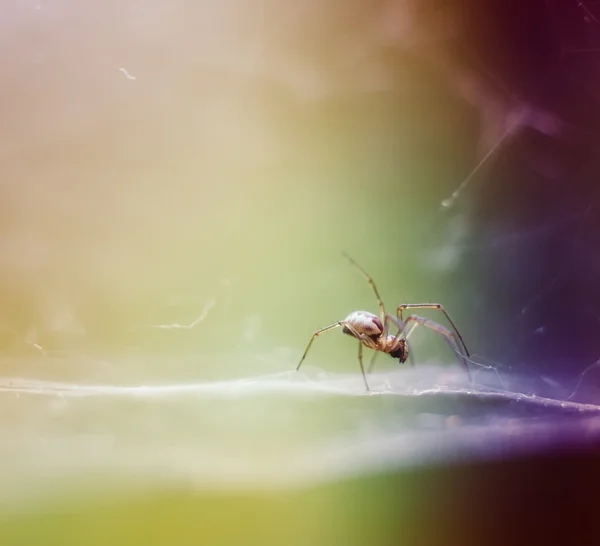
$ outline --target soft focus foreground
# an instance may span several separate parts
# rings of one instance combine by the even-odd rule
[[[2,544],[395,544],[399,539],[462,543],[466,509],[482,489],[466,475],[420,474],[420,466],[469,463],[598,442],[597,406],[576,404],[593,400],[595,391],[568,401],[576,385],[574,369],[563,383],[541,374],[478,368],[476,389],[467,385],[455,357],[436,334],[419,329],[411,339],[418,367],[402,370],[388,356],[380,355],[371,396],[364,392],[353,341],[337,331],[318,338],[300,374],[293,371],[312,332],[358,309],[378,310],[370,287],[339,253],[344,248],[372,274],[391,313],[401,302],[443,301],[473,351],[478,351],[478,318],[495,314],[479,300],[480,278],[459,268],[473,225],[466,207],[442,207],[459,183],[525,114],[503,95],[495,94],[443,49],[445,40],[460,33],[460,20],[447,11],[398,2],[297,2],[129,2],[89,4],[70,2],[25,2],[3,6],[3,139],[1,323],[0,416],[0,532]]]
[[[489,466],[490,474],[508,473],[502,484],[493,479],[490,492],[480,482],[491,477],[481,464],[544,453],[588,451],[600,447],[600,407],[509,393],[488,388],[466,386],[464,376],[426,365],[423,369],[371,376],[372,394],[365,393],[359,373],[348,376],[285,373],[243,380],[146,386],[79,385],[14,379],[2,383],[0,395],[3,434],[0,503],[3,544],[193,544],[208,541],[212,544],[353,544],[430,543],[461,544],[465,540],[501,541],[487,538],[486,527],[494,515],[515,506],[534,511],[524,500],[527,489],[541,486],[546,476],[532,477],[533,466],[525,462],[526,486],[511,468]],[[575,492],[596,475],[581,466],[569,485]],[[516,496],[507,506],[499,494],[514,488]],[[483,510],[473,502],[490,496]]]

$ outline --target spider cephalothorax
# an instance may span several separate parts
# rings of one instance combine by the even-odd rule
[[[373,280],[350,256],[344,254],[349,261],[363,274],[372,288],[378,301],[380,312],[380,317],[367,311],[355,311],[351,313],[342,321],[336,322],[314,333],[297,367],[299,369],[316,337],[334,328],[341,327],[343,333],[359,340],[358,356],[362,374],[367,390],[369,390],[364,369],[362,357],[364,347],[371,348],[374,352],[369,368],[370,373],[378,352],[383,352],[403,363],[409,358],[408,337],[416,325],[421,325],[442,335],[459,358],[465,369],[470,382],[471,376],[467,361],[469,357],[469,352],[459,331],[442,305],[436,303],[414,304],[403,304],[398,307],[396,316],[386,313],[384,305]],[[411,309],[429,309],[441,311],[452,327],[454,332],[435,322],[417,315],[411,315],[403,319],[403,311]],[[397,327],[398,331],[395,335],[389,334],[390,325]]]
[[[408,345],[405,339],[399,338],[390,335],[388,338],[388,343],[394,339],[398,346],[388,353],[393,358],[398,359],[400,363],[406,362],[409,356],[409,352]]]

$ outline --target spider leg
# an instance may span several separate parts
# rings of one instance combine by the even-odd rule
[[[408,354],[409,358],[409,362],[410,366],[414,368],[416,364],[414,356],[414,354],[410,348],[409,349]],[[408,330],[404,336],[404,338],[407,342],[409,337],[417,326],[417,323],[413,323]]]
[[[411,323],[415,323],[415,325],[420,325],[430,329],[442,335],[450,347],[456,354],[459,360],[465,369],[470,383],[473,382],[468,364],[468,354],[466,358],[457,341],[456,335],[451,331],[445,327],[433,321],[417,315],[410,315],[404,322],[405,326]],[[412,327],[409,333],[415,328]]]
[[[384,305],[378,290],[371,276],[352,258],[345,252],[342,252],[343,256],[363,275],[371,287],[376,297],[378,304],[380,312],[380,318],[383,324],[386,314]]]
[[[370,374],[372,372],[375,362],[378,352],[379,351],[375,351],[372,356],[371,358],[367,372],[368,373]]]
[[[306,357],[309,350],[312,344],[317,337],[326,332],[343,325],[343,322],[337,322],[319,330],[314,333],[310,340],[298,365],[297,366],[296,371],[298,371],[301,365]]]
[[[417,309],[426,309],[437,310],[443,313],[443,314],[453,329],[457,337],[460,342],[460,346],[464,352],[463,354],[470,358],[470,353],[460,332],[443,306],[437,303],[419,303],[415,304],[403,304],[397,307],[397,315],[402,323],[402,315],[404,310]]]
[[[354,327],[350,324],[346,322],[341,322],[352,334],[355,337],[359,340],[359,348],[358,357],[361,370],[367,391],[370,391],[367,381],[363,361],[363,345],[377,352],[377,347],[371,338],[370,338],[364,334],[358,333]]]
[[[341,326],[345,326],[352,334],[355,337],[359,340],[359,361],[363,377],[367,390],[370,390],[367,382],[362,359],[362,349],[363,345],[374,350],[376,350],[374,343],[368,336],[358,333],[352,325],[343,321],[339,321],[317,331],[313,334],[296,369],[297,372],[306,357],[312,344],[317,337],[326,332]]]
[[[363,361],[363,345],[362,341],[359,341],[358,353],[358,357],[361,370],[366,389],[368,391],[370,390],[367,381],[364,368]]]

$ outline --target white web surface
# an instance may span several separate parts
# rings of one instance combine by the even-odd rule
[[[20,500],[26,503],[76,487],[83,479],[93,488],[173,485],[215,489],[262,489],[304,487],[333,480],[422,465],[493,458],[570,443],[600,440],[600,406],[465,385],[463,374],[432,367],[371,375],[372,392],[365,392],[360,374],[344,375],[326,373],[308,366],[308,373],[285,372],[225,381],[146,385],[88,384],[13,378],[0,379],[0,398],[3,432],[0,504],[17,509]]]
[[[356,397],[361,396],[389,396],[408,397],[470,395],[486,399],[508,402],[513,401],[550,408],[573,409],[582,412],[600,412],[600,406],[570,401],[576,391],[565,400],[478,385],[464,384],[462,373],[445,372],[443,379],[452,379],[453,386],[436,385],[425,388],[422,380],[414,384],[415,375],[406,381],[407,372],[403,371],[369,376],[371,391],[365,390],[360,376],[345,376],[341,378],[322,372],[316,381],[301,373],[291,371],[256,377],[213,382],[143,385],[96,385],[14,378],[0,378],[0,392],[28,395],[67,397],[122,397],[161,398],[188,394],[203,397],[221,398],[235,396],[246,397],[287,393],[295,395]],[[577,385],[581,384],[583,374]]]

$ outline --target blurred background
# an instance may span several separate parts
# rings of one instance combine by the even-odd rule
[[[0,187],[0,376],[9,379],[91,385],[196,384],[284,374],[294,369],[312,333],[358,309],[378,310],[368,283],[341,257],[344,249],[373,276],[390,312],[404,302],[443,302],[479,363],[494,366],[501,378],[520,377],[523,393],[568,398],[585,372],[573,399],[591,404],[600,401],[600,326],[598,177],[600,9],[595,1],[535,0],[520,3],[419,0],[238,1],[110,1],[23,0],[0,6],[2,72],[0,146],[3,175]],[[1,526],[9,544],[98,544],[117,539],[109,532],[123,525],[122,544],[229,543],[267,544],[396,543],[399,536],[419,544],[418,526],[431,498],[456,487],[441,476],[412,474],[370,479],[297,494],[221,493],[198,492],[187,481],[186,468],[209,475],[229,455],[267,475],[297,446],[332,441],[341,430],[389,432],[405,406],[376,397],[356,400],[289,400],[279,394],[240,400],[232,394],[171,401],[18,397],[0,392],[5,435]],[[305,374],[339,374],[360,387],[355,345],[336,332],[321,337],[307,358]],[[455,357],[435,334],[417,330],[412,345],[418,364],[439,363],[441,371],[459,369]],[[97,501],[95,490],[116,467],[136,486],[131,505],[120,489]],[[133,478],[138,463],[163,480],[164,465],[181,472],[166,496],[155,492],[144,476]],[[450,519],[437,538],[466,544]],[[397,501],[423,486],[429,484],[413,509]],[[383,356],[376,365],[383,377],[398,364]],[[17,506],[38,519],[13,514],[16,490],[24,498]],[[237,482],[226,470],[216,484]],[[424,413],[447,417],[435,404]],[[240,531],[221,531],[236,520]],[[355,518],[366,511],[364,526]]]

